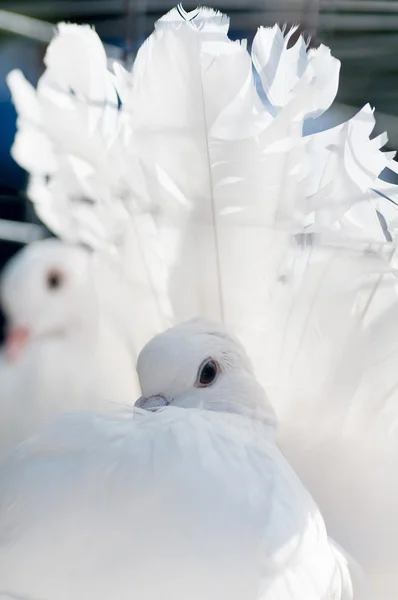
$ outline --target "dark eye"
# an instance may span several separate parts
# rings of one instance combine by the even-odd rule
[[[197,384],[198,387],[206,387],[211,385],[215,381],[217,377],[219,372],[219,368],[218,364],[215,360],[207,359],[200,368],[198,373]]]
[[[53,270],[55,271],[50,271],[47,275],[46,284],[48,288],[48,289],[53,290],[60,288],[63,282],[63,276],[59,271]]]

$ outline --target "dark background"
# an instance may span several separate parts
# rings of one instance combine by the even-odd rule
[[[231,15],[231,37],[247,37],[250,43],[258,25],[272,25],[276,22],[292,24],[299,23],[302,31],[311,35],[313,44],[324,43],[332,47],[332,53],[342,61],[338,106],[326,116],[331,124],[344,121],[368,101],[376,107],[377,131],[387,130],[389,134],[389,147],[398,149],[398,0],[240,0],[220,0],[211,6]],[[131,63],[135,51],[144,38],[152,31],[154,21],[172,7],[174,3],[164,0],[0,0],[0,224],[2,219],[22,222],[37,222],[31,207],[24,194],[26,175],[11,159],[10,150],[15,131],[15,113],[5,81],[6,74],[13,68],[20,68],[34,84],[42,71],[42,61],[47,42],[51,35],[51,24],[63,21],[93,24],[104,42],[113,45],[112,54]],[[0,267],[22,245],[17,241],[18,235],[4,234],[4,228],[0,227]],[[20,23],[17,15],[25,15],[40,21]],[[186,2],[183,7],[189,11],[197,6],[191,2]]]

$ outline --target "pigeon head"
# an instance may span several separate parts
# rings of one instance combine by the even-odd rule
[[[168,406],[173,406],[239,414],[274,421],[274,414],[262,388],[255,378],[252,365],[241,343],[227,332],[221,324],[208,323],[201,320],[194,320],[176,326],[156,336],[144,347],[139,356],[137,366],[141,389],[143,395],[136,403],[137,407],[149,410],[155,410]]]
[[[26,247],[10,260],[3,271],[0,284],[1,301],[7,324],[7,332],[5,346],[5,356],[11,360],[16,359],[29,340],[63,335],[71,329],[80,327],[87,314],[88,291],[90,287],[89,268],[89,254],[83,249],[68,245],[56,239],[50,239],[34,243]]]

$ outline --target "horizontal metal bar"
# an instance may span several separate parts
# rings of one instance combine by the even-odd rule
[[[21,36],[36,40],[40,42],[47,43],[52,39],[55,31],[55,25],[33,18],[0,9],[0,29],[8,31]]]
[[[360,14],[355,14],[321,13],[319,17],[319,29],[324,30],[334,30],[354,32],[364,31],[368,32],[377,31],[396,32],[398,28],[398,12],[395,14],[384,14],[380,15]]]
[[[57,17],[72,14],[79,16],[90,15],[94,16],[99,14],[106,15],[119,15],[124,13],[124,0],[98,0],[94,1],[80,0],[61,0],[57,2],[52,2],[44,0],[27,3],[13,0],[10,4],[14,12],[42,16],[49,15]],[[359,13],[363,12],[390,13],[398,12],[398,2],[394,0],[314,0],[313,5],[322,11],[340,11],[345,12],[349,11]],[[278,11],[296,10],[309,4],[304,0],[244,0],[218,0],[216,4],[219,9],[226,10],[240,10],[244,8],[247,13],[251,10]],[[144,12],[164,12],[170,9],[170,0],[147,0]],[[142,12],[143,8],[136,6],[136,12]]]
[[[276,21],[280,24],[298,22],[307,28],[311,26],[311,19],[315,20],[313,26],[318,32],[342,32],[371,34],[383,32],[394,33],[398,31],[398,14],[390,16],[377,17],[369,15],[323,14],[300,12],[297,7],[296,11],[288,12],[250,12],[237,15],[231,15],[231,31],[256,31],[259,26],[272,26]],[[123,18],[114,18],[96,22],[96,29],[101,36],[120,36],[124,23]],[[142,36],[147,35],[153,30],[154,18],[147,16],[143,21]]]
[[[0,240],[24,244],[30,243],[37,240],[44,239],[47,235],[46,231],[42,226],[30,223],[17,222],[4,219],[0,219]]]
[[[53,37],[56,30],[56,25],[34,18],[8,11],[2,10],[0,8],[0,29],[34,40],[41,43],[48,44]],[[115,58],[121,55],[121,49],[116,46],[104,44],[105,49],[108,55]]]
[[[332,29],[356,31],[360,30],[369,31],[376,30],[395,31],[398,27],[398,2],[382,0],[314,0],[310,4],[302,0],[288,0],[284,2],[280,0],[253,0],[245,3],[245,10],[234,16],[235,24],[240,27],[256,27],[265,22],[298,19],[306,14],[319,14],[321,29]],[[0,28],[46,43],[53,37],[54,25],[45,21],[18,13],[26,11],[30,15],[50,16],[56,19],[65,19],[72,16],[77,18],[87,16],[92,20],[96,15],[123,16],[123,0],[99,0],[95,2],[82,0],[63,1],[58,2],[37,2],[30,4],[12,2],[13,12],[0,9]],[[169,3],[157,0],[148,0],[144,8],[138,4],[135,8],[136,15],[155,11],[161,13],[169,8]],[[242,3],[235,0],[218,0],[217,5],[222,10],[242,9]],[[154,17],[147,14],[144,25],[150,30],[153,25]],[[356,14],[343,14],[350,11]],[[368,12],[377,13],[372,15]]]
[[[366,12],[380,13],[384,12],[389,13],[398,13],[398,2],[391,0],[320,0],[320,10],[342,11],[340,12],[348,11],[357,13]]]
[[[28,3],[24,2],[13,1],[8,4],[14,13],[26,14],[43,18],[50,17],[58,19],[72,14],[76,16],[80,16],[102,14],[106,15],[119,14],[123,14],[123,0],[99,0],[95,1],[75,0],[61,0],[57,2],[51,1],[37,1]],[[6,3],[4,1],[1,6],[5,7]]]

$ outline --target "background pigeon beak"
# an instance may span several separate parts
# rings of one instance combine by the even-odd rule
[[[11,363],[17,361],[20,355],[24,349],[28,341],[30,333],[27,327],[19,326],[10,328],[6,335],[6,338],[4,344],[4,355],[7,361]]]
[[[167,406],[170,403],[163,396],[157,395],[155,396],[151,396],[147,398],[141,396],[135,403],[135,407],[140,408],[146,410],[154,411],[160,408]]]

